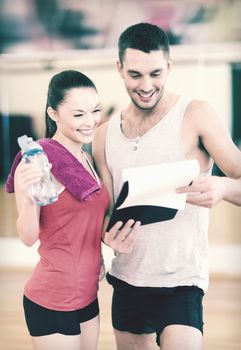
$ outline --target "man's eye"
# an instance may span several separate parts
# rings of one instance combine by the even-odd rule
[[[139,75],[138,72],[129,72],[129,76],[132,78],[136,79],[140,77],[140,73]]]
[[[159,71],[156,72],[151,74],[152,77],[157,77],[161,75],[161,72]]]

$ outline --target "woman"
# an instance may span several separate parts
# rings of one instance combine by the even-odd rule
[[[46,152],[52,166],[51,171],[57,183],[59,194],[58,200],[52,204],[40,208],[35,205],[27,195],[27,190],[30,185],[39,181],[43,175],[42,171],[37,165],[21,162],[21,154],[17,155],[6,185],[8,193],[15,191],[18,212],[17,227],[20,238],[25,245],[32,246],[39,238],[40,242],[39,251],[40,259],[24,289],[24,296],[23,301],[26,321],[33,343],[34,350],[64,349],[77,350],[96,350],[99,328],[99,309],[97,295],[101,261],[101,230],[109,203],[109,197],[106,189],[93,168],[91,157],[83,152],[82,148],[83,144],[91,142],[96,128],[100,119],[100,103],[96,89],[92,81],[80,72],[69,70],[55,75],[49,85],[46,109],[46,138],[38,141]],[[123,240],[133,225],[133,220],[120,230],[122,222],[117,223],[107,234],[103,228],[104,236],[109,245],[123,252],[129,252],[133,246],[138,224],[132,230],[132,239]]]

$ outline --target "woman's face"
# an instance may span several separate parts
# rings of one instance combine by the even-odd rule
[[[78,88],[73,88],[67,92],[64,100],[58,107],[56,111],[54,111],[54,117],[51,118],[55,120],[57,127],[56,135],[60,136],[62,140],[62,138],[66,138],[78,143],[88,143],[92,142],[95,130],[100,120],[100,104],[98,94],[94,88],[87,87],[85,88],[82,87]]]

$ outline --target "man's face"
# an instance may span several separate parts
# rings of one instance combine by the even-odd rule
[[[146,53],[139,50],[127,48],[125,52],[122,65],[118,61],[118,69],[120,74],[124,81],[126,89],[132,101],[138,109],[147,110],[151,110],[157,106],[163,95],[167,76],[171,66],[171,59],[167,60],[164,55],[162,50],[152,51],[150,53]]]

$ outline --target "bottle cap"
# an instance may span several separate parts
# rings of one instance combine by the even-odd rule
[[[42,150],[42,147],[37,142],[33,141],[33,138],[26,135],[19,136],[17,140],[20,147],[23,151],[24,152],[25,152],[31,149],[38,149]]]

